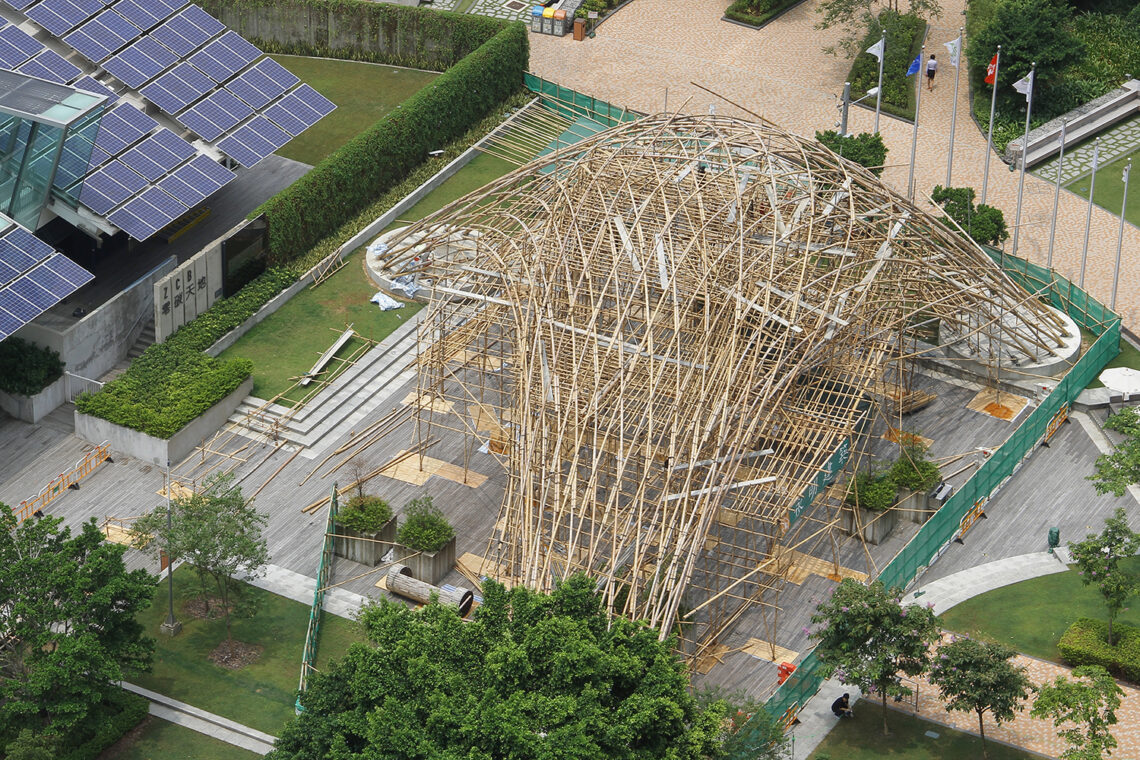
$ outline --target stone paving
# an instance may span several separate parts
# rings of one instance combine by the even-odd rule
[[[475,4],[467,11],[470,13],[508,20],[521,20],[529,24],[532,4],[518,0],[476,0]]]
[[[1098,167],[1103,167],[1115,160],[1135,151],[1140,147],[1140,116],[1120,123],[1099,136]],[[1061,165],[1061,182],[1063,186],[1085,175],[1091,175],[1093,164],[1094,144],[1093,140],[1087,140],[1078,147],[1071,149],[1067,146]],[[1055,182],[1058,163],[1058,158],[1054,158],[1031,169],[1030,172],[1047,181]]]
[[[704,114],[715,101],[718,113],[749,118],[764,117],[793,132],[805,135],[836,127],[838,99],[850,62],[821,53],[821,47],[836,42],[837,32],[815,30],[817,0],[800,5],[760,31],[720,21],[729,0],[634,0],[598,30],[596,38],[584,41],[531,34],[531,66],[535,74],[612,103],[649,113],[668,109]],[[934,185],[946,183],[955,70],[945,61],[932,92],[922,92],[916,167],[917,200],[921,203]],[[1029,174],[1026,178],[1018,255],[1045,263],[1054,195],[1052,182]],[[981,189],[987,138],[969,116],[969,92],[964,78],[959,92],[952,183]],[[1094,207],[1085,286],[1105,303],[1111,295],[1118,217],[1103,209]],[[1060,205],[1053,265],[1061,274],[1076,278],[1080,270],[1087,202],[1065,191]],[[1130,327],[1140,325],[1140,229],[1127,224],[1117,307]],[[880,128],[890,152],[884,182],[905,194],[912,125],[884,116]],[[995,155],[991,161],[988,202],[1002,209],[1011,227],[1015,216],[1018,179]],[[956,38],[965,0],[946,0],[943,18],[929,30],[927,49],[944,55],[943,43]],[[857,133],[873,129],[874,111],[852,108],[848,128]]]

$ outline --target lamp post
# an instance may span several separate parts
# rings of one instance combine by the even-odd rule
[[[850,105],[859,103],[869,97],[877,96],[880,90],[878,86],[872,87],[861,97],[853,101],[850,98],[851,83],[845,81],[841,107],[840,137],[844,137],[848,136],[847,132],[848,116],[848,110]]]
[[[1122,176],[1124,186],[1118,233],[1118,239],[1113,277],[1113,283],[1110,309],[1115,310],[1120,273],[1122,246],[1125,221],[1125,216],[1128,193],[1129,179],[1133,162],[1130,158]]]
[[[173,561],[170,549],[170,542],[169,537],[172,526],[171,494],[172,486],[170,474],[170,464],[168,460],[166,474],[166,513],[168,536],[166,555],[168,578],[168,615],[165,621],[161,624],[160,629],[163,634],[173,637],[179,634],[183,628],[181,622],[175,619],[173,600]]]

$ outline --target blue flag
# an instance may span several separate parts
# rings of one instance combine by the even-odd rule
[[[919,72],[920,68],[921,60],[921,54],[915,56],[915,59],[911,63],[906,73],[906,76],[911,76]]]

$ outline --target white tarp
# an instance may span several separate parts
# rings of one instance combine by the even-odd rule
[[[383,311],[393,310],[402,308],[403,304],[387,295],[383,291],[378,291],[369,301],[378,305]]]

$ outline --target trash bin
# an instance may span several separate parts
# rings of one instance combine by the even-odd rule
[[[575,18],[573,25],[573,39],[576,41],[583,41],[585,38],[585,20],[580,18]]]
[[[542,20],[542,28],[541,30],[543,34],[553,34],[553,24],[554,8],[548,7],[543,9]]]
[[[556,36],[564,36],[568,30],[566,27],[566,12],[562,8],[554,11],[552,33]]]
[[[536,5],[532,7],[531,18],[531,31],[535,33],[540,33],[541,31],[543,12],[546,9],[541,5]]]
[[[1059,535],[1059,527],[1053,525],[1048,532],[1048,550],[1051,555],[1057,547],[1059,547],[1060,540]]]

